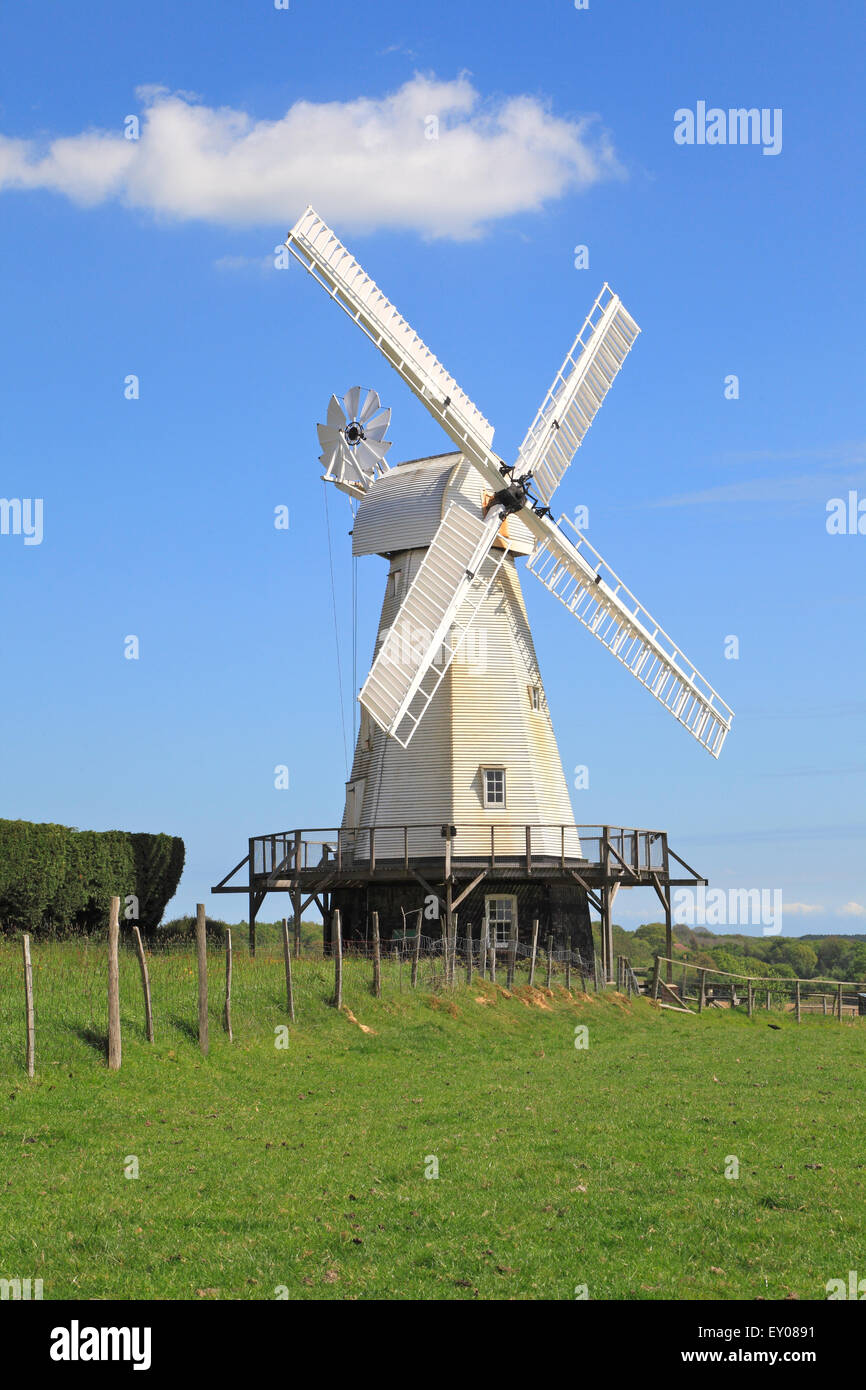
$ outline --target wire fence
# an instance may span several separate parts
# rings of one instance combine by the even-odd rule
[[[517,989],[527,986],[592,990],[605,987],[597,966],[564,949],[538,949],[533,963],[532,947],[521,942],[482,953],[478,937],[456,937],[445,943],[441,937],[424,936],[380,943],[378,971],[373,943],[345,942],[340,959],[342,1002],[357,1014],[376,991],[385,999],[417,990],[436,994],[479,979],[493,979],[500,987]],[[30,940],[36,1071],[89,1055],[106,1056],[109,1025],[108,988],[109,945],[104,936],[67,940]],[[252,1037],[287,1023],[289,1013],[286,962],[281,941],[260,942],[253,957],[239,941],[232,954],[231,1026],[235,1038]],[[195,943],[180,940],[145,950],[156,1041],[198,1042],[198,975]],[[26,1033],[24,971],[21,940],[0,939],[0,1072],[19,1072],[24,1062]],[[297,1022],[314,1023],[335,1000],[336,957],[317,949],[290,958],[293,1006]],[[145,1040],[146,1031],[141,972],[134,942],[124,932],[119,951],[119,995],[121,1032],[125,1040]],[[226,980],[226,946],[208,939],[206,954],[209,1027],[218,1033],[223,1027]]]
[[[320,943],[287,958],[279,934],[260,941],[253,956],[239,939],[232,957],[230,1015],[232,1035],[241,1040],[285,1027],[291,1019],[312,1026],[326,1018],[322,1011],[338,1002],[360,1016],[372,996],[395,999],[417,990],[437,995],[483,979],[507,990],[561,988],[576,993],[607,988],[599,963],[564,947],[516,940],[492,943],[480,935],[409,935],[381,942],[347,940],[339,952],[325,953]],[[78,1058],[108,1056],[109,1022],[109,944],[104,936],[60,940],[38,939],[28,943],[32,986],[32,1038],[39,1072]],[[866,1011],[866,985],[850,982],[743,976],[661,957],[646,979],[632,969],[627,957],[617,957],[612,985],[625,994],[648,993],[664,1008],[696,1012],[712,1009],[785,1012],[800,1020],[808,1014],[850,1020]],[[145,950],[156,1042],[200,1044],[198,961],[194,941],[183,937]],[[0,1073],[16,1073],[25,1065],[28,1030],[25,985],[27,973],[20,939],[0,938]],[[133,938],[121,934],[118,965],[120,1034],[128,1041],[147,1038],[140,962]],[[226,942],[209,937],[203,959],[207,982],[207,1019],[211,1032],[225,1027]]]
[[[866,983],[820,979],[808,980],[785,976],[760,976],[738,975],[720,970],[659,957],[650,986],[653,997],[664,1006],[685,1008],[699,1012],[709,1008],[742,1010],[751,1016],[758,1010],[793,1013],[799,1022],[806,1015],[853,1019],[866,1015]]]

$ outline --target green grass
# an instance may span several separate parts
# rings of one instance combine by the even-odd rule
[[[345,1003],[370,1034],[328,1006],[333,972],[328,962],[304,960],[296,964],[298,1022],[284,1051],[274,1046],[274,1028],[283,1024],[281,960],[236,955],[235,1043],[219,1029],[221,961],[212,956],[211,1055],[203,1060],[195,1044],[194,962],[176,953],[151,959],[157,1042],[150,1047],[143,1038],[136,962],[125,955],[122,964],[123,1068],[110,1074],[102,1057],[104,948],[36,946],[37,1078],[29,1082],[21,1067],[22,1016],[19,957],[11,943],[0,947],[0,1277],[42,1277],[45,1298],[271,1299],[280,1285],[294,1298],[571,1298],[584,1283],[593,1299],[824,1298],[826,1280],[865,1270],[866,1149],[861,1118],[866,1030],[861,1024],[713,1011],[692,1018],[610,995],[572,1000],[561,990],[509,996],[487,984],[459,985],[452,995],[408,991],[408,973],[386,966],[383,999],[370,998],[368,964],[347,961]],[[576,1024],[589,1026],[589,1048],[574,1049]],[[739,1179],[724,1177],[727,1155],[740,1159]],[[424,1178],[429,1154],[438,1157],[439,1179]],[[123,1176],[129,1155],[139,1158],[139,1178]]]

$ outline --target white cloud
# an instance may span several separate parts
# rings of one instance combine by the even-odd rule
[[[784,914],[793,916],[800,915],[827,914],[823,905],[785,901],[784,906]],[[851,901],[832,910],[834,915],[838,917],[866,917],[866,907],[855,901]]]
[[[866,461],[866,440],[844,441],[838,445],[792,451],[759,450],[725,455],[723,460],[729,464],[780,463],[809,460],[822,466],[808,473],[793,474],[786,472],[774,475],[745,478],[710,488],[657,500],[651,505],[665,507],[703,504],[760,502],[802,504],[826,499],[829,490],[842,494],[847,488],[863,485],[863,466]]]
[[[555,116],[539,98],[521,95],[484,102],[465,74],[449,82],[417,74],[397,90],[383,97],[316,103],[298,100],[278,120],[256,120],[245,111],[201,104],[191,94],[150,87],[138,89],[143,105],[140,141],[125,140],[122,132],[88,131],[47,143],[0,137],[0,189],[49,189],[87,206],[112,198],[170,219],[200,219],[227,225],[291,224],[309,202],[326,218],[355,231],[405,227],[432,237],[475,237],[494,219],[538,209],[547,201],[622,174],[609,137],[594,117],[567,119]],[[427,119],[438,118],[438,139],[426,139]]]
[[[849,488],[855,488],[863,484],[863,471],[828,474],[827,472],[784,477],[771,476],[742,480],[699,491],[657,500],[650,505],[658,507],[671,507],[704,504],[731,503],[788,503],[795,504],[814,503],[817,499],[823,505],[830,489],[837,496]]]

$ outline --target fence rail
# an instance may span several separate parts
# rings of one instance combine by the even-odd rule
[[[814,1013],[838,1018],[864,1016],[866,1012],[866,982],[840,981],[819,978],[807,980],[784,976],[759,976],[734,973],[659,956],[655,962],[650,991],[652,997],[664,1007],[676,1007],[672,1000],[687,1008],[692,1000],[698,1013],[709,1007],[745,1009],[751,1017],[756,1008],[773,1009],[794,1013],[798,1023],[804,1013]],[[667,983],[660,978],[662,965],[676,967]]]

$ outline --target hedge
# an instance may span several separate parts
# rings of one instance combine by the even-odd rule
[[[167,903],[175,894],[186,856],[183,841],[177,837],[116,831],[82,831],[59,825],[0,819],[0,930],[84,935],[105,926],[111,895],[120,895],[122,916],[136,921],[143,932],[152,933],[159,924]],[[133,919],[125,900],[133,894],[138,900],[138,918]]]

